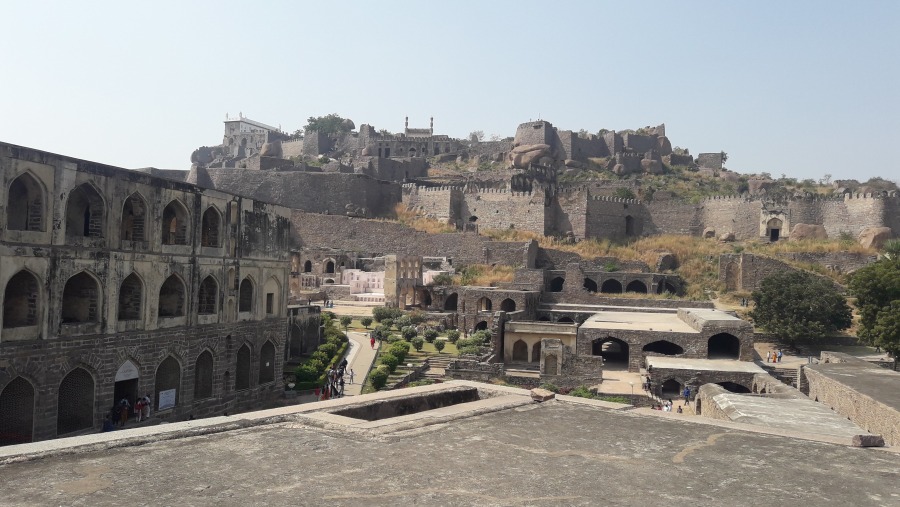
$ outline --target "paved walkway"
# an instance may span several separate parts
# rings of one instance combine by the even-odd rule
[[[353,384],[345,384],[344,392],[346,396],[353,396],[361,394],[362,387],[367,373],[374,360],[376,352],[380,344],[378,341],[374,350],[371,348],[370,341],[366,333],[360,332],[348,332],[347,334],[350,341],[350,350],[347,357],[349,366],[354,372],[355,377]],[[349,379],[345,373],[345,381]]]

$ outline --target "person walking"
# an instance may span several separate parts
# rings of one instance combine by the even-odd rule
[[[119,414],[120,418],[119,422],[119,426],[123,427],[127,422],[128,418],[128,414],[131,407],[129,402],[127,398],[123,398],[119,404]]]
[[[143,398],[142,415],[142,420],[149,420],[151,413],[151,408],[152,404],[150,394],[148,394]]]
[[[136,401],[134,407],[134,414],[135,418],[138,423],[142,422],[143,408],[143,402],[144,404],[143,398],[139,397]]]
[[[780,348],[777,352],[777,357],[776,355],[777,361],[779,364],[782,360],[783,354]]]
[[[352,368],[350,368],[348,372],[349,383],[352,385],[354,382],[354,372]]]
[[[376,340],[375,337],[370,335],[370,345],[373,350],[375,345]]]

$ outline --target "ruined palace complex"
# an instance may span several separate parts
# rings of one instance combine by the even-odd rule
[[[222,143],[193,151],[190,171],[118,168],[8,144],[0,144],[0,283],[3,309],[0,333],[0,446],[93,432],[118,400],[150,394],[157,417],[167,422],[260,408],[281,398],[299,357],[309,357],[322,342],[318,300],[421,311],[438,327],[486,337],[482,354],[457,358],[446,365],[445,377],[462,383],[504,378],[513,386],[547,382],[566,389],[603,384],[605,370],[647,375],[649,396],[678,397],[684,388],[699,394],[710,418],[735,421],[736,392],[810,401],[795,389],[787,394],[756,362],[754,326],[729,311],[684,297],[690,284],[678,274],[679,258],[660,250],[652,261],[626,261],[611,257],[585,258],[532,239],[496,240],[488,232],[521,231],[571,244],[590,239],[623,239],[662,234],[772,243],[816,231],[820,238],[879,233],[881,239],[900,235],[900,198],[895,190],[820,194],[768,192],[764,181],[751,184],[740,194],[681,201],[662,190],[642,201],[633,194],[630,176],[666,174],[677,167],[731,182],[741,178],[724,167],[725,152],[692,154],[672,146],[664,125],[631,131],[590,133],[561,130],[544,120],[525,122],[506,140],[455,139],[435,132],[434,123],[393,133],[344,119],[337,131],[290,134],[242,115],[226,118]],[[839,356],[826,356],[832,366],[811,367],[795,384],[842,411],[833,438],[866,437],[861,445],[900,444],[900,427],[863,418],[857,405],[834,395],[872,394],[869,384],[838,387],[840,371],[858,369],[860,377],[881,379],[871,369]],[[726,291],[750,290],[789,261],[817,263],[845,273],[873,261],[873,255],[816,252],[802,258],[768,257],[737,251],[719,257],[719,281]],[[512,406],[528,403],[512,394],[456,385],[453,395]],[[511,276],[486,286],[458,282],[469,267],[506,267]],[[443,232],[417,230],[396,220],[403,212],[427,220]],[[355,416],[334,413],[319,416],[317,424],[346,424]],[[605,172],[621,179],[570,181],[587,170]],[[898,410],[877,407],[892,422]]]
[[[131,399],[150,393],[158,416],[172,421],[193,413],[199,416],[254,407],[281,395],[288,295],[290,214],[286,208],[181,182],[7,144],[0,144],[0,213],[4,218],[0,235],[0,286],[4,287],[0,341],[0,443],[19,443],[56,437],[98,427],[111,407],[124,397]]]

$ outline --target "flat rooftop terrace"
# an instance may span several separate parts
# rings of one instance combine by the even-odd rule
[[[581,325],[581,329],[601,329],[669,332],[694,333],[700,333],[683,321],[674,313],[655,313],[612,311],[600,311],[588,319]]]
[[[763,369],[753,362],[724,359],[695,359],[672,357],[648,356],[646,362],[654,368],[705,371],[713,371],[736,372],[759,374],[766,373]]]
[[[344,506],[431,505],[641,506],[654,505],[728,506],[777,504],[855,506],[896,505],[900,499],[900,454],[887,450],[871,450],[747,431],[728,423],[699,423],[671,414],[616,410],[589,404],[598,402],[560,399],[539,404],[533,403],[388,435],[370,435],[312,426],[290,419],[214,433],[157,441],[149,440],[115,448],[98,447],[0,466],[0,498],[5,506],[62,505],[118,506],[129,503],[161,505],[256,505],[279,506],[314,505]]]
[[[861,394],[869,397],[895,410],[900,412],[900,373],[873,365],[852,362],[848,363],[821,363],[804,366],[848,387]]]

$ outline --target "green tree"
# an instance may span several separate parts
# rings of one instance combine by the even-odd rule
[[[417,336],[412,339],[411,342],[416,351],[421,351],[423,347],[425,342],[423,338]]]
[[[636,196],[632,190],[628,188],[620,187],[615,190],[614,195],[615,197],[625,199],[636,199]]]
[[[447,341],[454,344],[458,341],[460,336],[460,332],[456,329],[452,329],[447,332]]]
[[[344,329],[346,333],[352,321],[352,317],[348,316],[343,316],[341,317],[340,318],[340,324]]]
[[[377,390],[379,390],[385,386],[387,382],[390,372],[389,368],[384,365],[380,365],[371,372],[369,376],[369,379],[373,387]]]
[[[433,345],[438,352],[439,354],[445,348],[446,342],[442,340],[436,340]]]
[[[429,328],[430,329],[426,329],[423,333],[424,338],[427,342],[431,343],[435,341],[439,334],[437,330]]]
[[[410,340],[418,335],[417,330],[412,326],[406,326],[401,329],[401,334],[404,339]]]
[[[805,339],[817,339],[847,328],[851,325],[851,311],[844,297],[832,282],[803,271],[784,271],[771,276],[763,280],[758,289],[751,294],[756,307],[750,313],[756,324],[791,345]]]
[[[367,329],[369,329],[369,328],[373,322],[373,318],[369,317],[363,317],[360,321],[363,326]]]
[[[849,282],[850,291],[856,298],[856,304],[860,317],[858,336],[867,343],[884,349],[896,357],[900,350],[900,255],[890,254],[880,260],[858,270],[851,275]]]
[[[345,119],[334,113],[323,116],[315,117],[308,117],[307,124],[304,128],[305,132],[317,131],[324,134],[335,134],[341,132],[348,132],[353,129],[348,122],[345,122]]]

